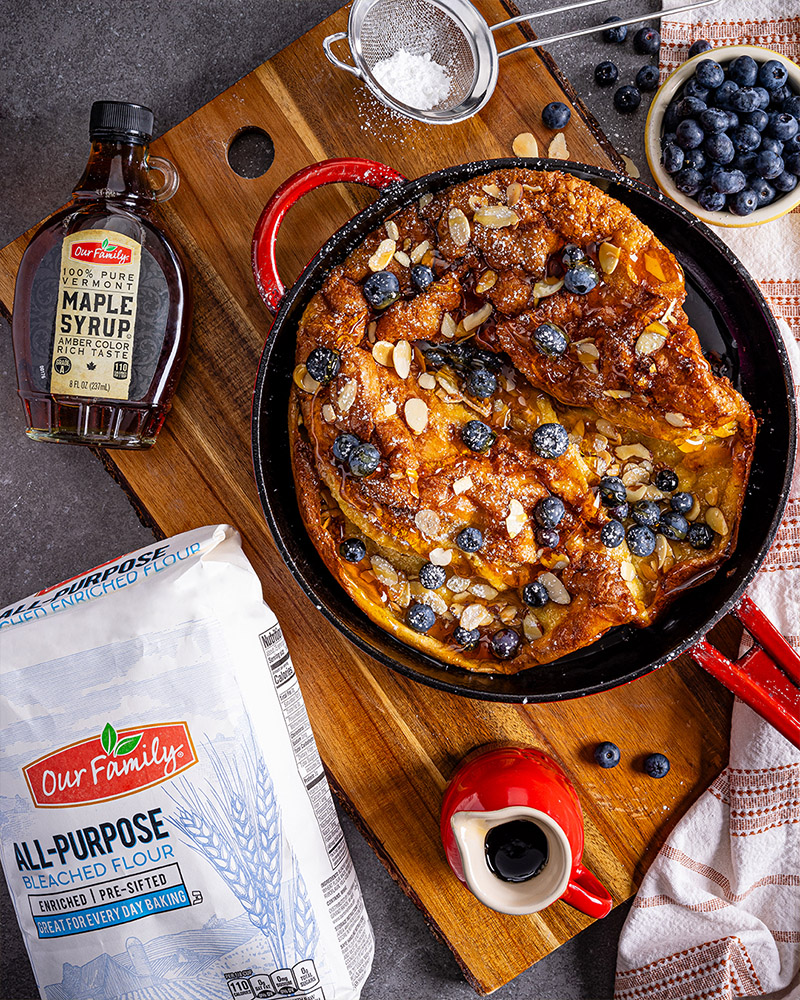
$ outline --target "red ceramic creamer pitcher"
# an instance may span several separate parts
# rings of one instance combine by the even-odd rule
[[[441,814],[441,834],[447,860],[456,875],[485,906],[501,912],[516,915],[538,912],[559,898],[589,916],[601,918],[612,908],[612,897],[599,880],[580,863],[584,844],[583,817],[577,794],[561,768],[548,755],[531,748],[504,746],[484,748],[468,756],[458,767],[445,792]],[[530,871],[525,868],[526,861],[533,858]]]

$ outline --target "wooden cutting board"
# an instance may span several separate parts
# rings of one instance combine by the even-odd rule
[[[353,77],[330,66],[322,54],[323,36],[346,27],[346,10],[341,10],[153,143],[153,150],[176,163],[181,177],[179,192],[159,210],[164,223],[184,247],[196,299],[192,349],[172,412],[153,451],[99,453],[107,468],[129,493],[144,520],[162,537],[207,523],[230,522],[242,531],[247,552],[262,580],[265,598],[279,616],[297,666],[320,751],[341,801],[404,891],[419,905],[433,931],[444,939],[478,993],[494,991],[588,925],[590,920],[559,901],[540,915],[511,918],[486,909],[450,874],[439,843],[438,816],[443,789],[457,762],[476,745],[504,740],[532,744],[559,759],[584,802],[587,863],[620,902],[631,895],[671,825],[726,762],[731,696],[685,659],[627,686],[591,698],[536,706],[504,706],[462,698],[416,685],[356,651],[310,604],[282,562],[262,516],[250,466],[250,413],[253,383],[270,318],[254,286],[250,266],[250,236],[265,202],[278,185],[299,168],[331,156],[356,155],[382,160],[411,178],[457,162],[509,155],[515,135],[532,130],[544,154],[553,135],[541,125],[540,109],[552,99],[566,100],[574,111],[565,133],[570,159],[619,169],[621,162],[548,56],[533,50],[502,61],[497,91],[481,115],[458,125],[436,128],[395,118],[376,103]],[[327,237],[370,199],[370,192],[338,185],[314,192],[291,210],[279,242],[279,267],[290,283]],[[245,180],[227,162],[228,143],[248,125],[266,129],[275,144],[274,163],[262,177]],[[10,315],[14,277],[30,232],[0,252],[0,307]],[[607,738],[623,747],[623,764],[608,772],[591,762],[592,746]],[[666,750],[673,766],[667,778],[655,782],[640,771],[644,753]],[[517,12],[507,1],[479,0],[478,6],[491,24]],[[499,48],[519,43],[521,29],[515,25],[500,33]],[[728,649],[737,631],[729,628]]]

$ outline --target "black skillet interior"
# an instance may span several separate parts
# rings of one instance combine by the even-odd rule
[[[253,457],[259,496],[275,540],[291,571],[314,605],[355,644],[383,663],[416,680],[464,695],[495,701],[551,701],[587,695],[627,682],[669,661],[691,646],[732,607],[762,562],[777,529],[788,495],[795,441],[794,402],[789,365],[777,326],[753,279],[731,252],[706,226],[655,190],[601,169],[559,161],[503,159],[455,166],[383,192],[379,199],[340,229],[321,249],[285,297],[266,344],[258,372],[253,411]],[[295,353],[296,326],[305,306],[331,267],[342,261],[364,237],[398,209],[423,195],[494,169],[519,166],[549,170],[567,170],[598,185],[628,206],[673,251],[685,270],[688,295],[685,309],[703,344],[751,404],[760,423],[756,453],[734,554],[712,578],[676,599],[655,624],[644,630],[629,626],[616,628],[590,646],[550,664],[533,667],[514,675],[474,673],[446,665],[399,642],[368,619],[329,573],[307,534],[296,501],[289,454],[287,416]]]

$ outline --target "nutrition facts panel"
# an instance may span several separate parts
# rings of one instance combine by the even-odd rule
[[[342,851],[346,852],[343,836],[296,675],[290,655],[280,627],[276,625],[259,636],[270,669],[300,774],[309,796],[332,865],[335,869],[341,861]]]

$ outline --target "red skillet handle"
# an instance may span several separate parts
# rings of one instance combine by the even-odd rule
[[[272,313],[277,313],[285,291],[284,286],[278,274],[275,249],[278,232],[284,217],[290,207],[303,195],[323,185],[340,182],[354,182],[382,189],[394,183],[407,184],[407,178],[386,165],[370,160],[355,158],[335,158],[311,165],[298,171],[284,182],[273,194],[267,203],[255,228],[252,246],[252,265],[257,287],[261,296]]]
[[[735,663],[729,660],[706,640],[702,639],[689,651],[694,660],[774,726],[787,739],[800,749],[800,658],[753,601],[745,595],[733,611],[757,643]]]

